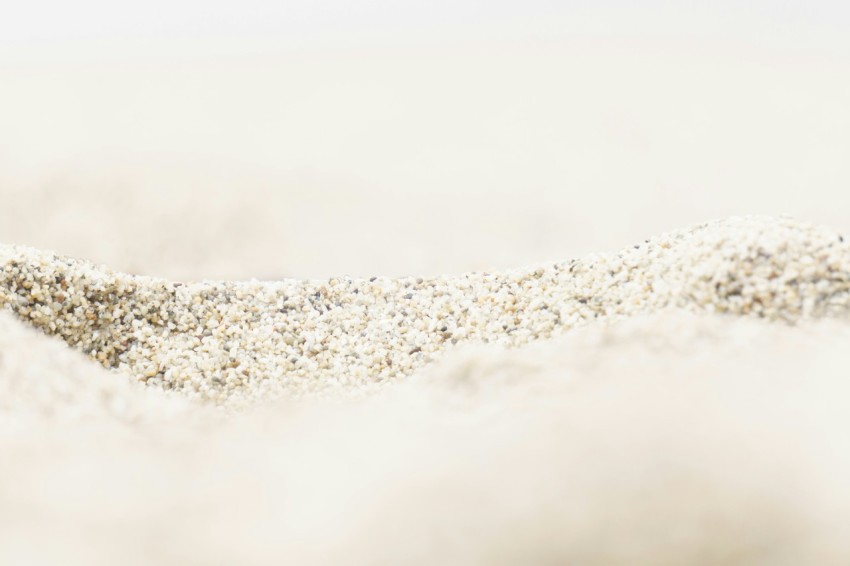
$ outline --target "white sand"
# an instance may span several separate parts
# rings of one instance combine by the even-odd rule
[[[561,264],[591,276],[555,279],[543,297],[553,308],[568,306],[573,296],[596,298],[604,314],[546,341],[551,332],[535,334],[535,308],[517,309],[531,322],[523,340],[497,340],[498,327],[450,344],[452,351],[411,375],[402,371],[382,389],[364,397],[364,380],[384,381],[375,367],[321,399],[278,399],[260,394],[274,376],[263,375],[269,358],[293,355],[270,346],[246,380],[231,383],[230,394],[241,399],[239,414],[222,413],[186,387],[167,392],[135,382],[134,365],[110,363],[119,371],[108,372],[55,337],[42,336],[5,313],[0,318],[0,451],[0,563],[142,564],[395,563],[417,564],[616,563],[844,563],[850,555],[842,527],[850,517],[850,446],[846,408],[848,349],[846,244],[833,231],[787,220],[748,218],[716,222],[651,240],[632,252]],[[135,298],[155,312],[164,282],[120,275],[88,264],[17,247],[6,259],[3,299],[23,317],[77,345],[125,339],[138,309],[122,317],[103,314]],[[410,290],[426,306],[458,289],[468,289],[455,302],[489,294],[485,281],[469,277],[434,279]],[[158,336],[158,359],[191,360],[196,383],[210,378],[201,355],[178,334]],[[210,283],[199,286],[206,312],[214,311],[228,284]],[[242,349],[261,320],[253,315],[230,324]],[[615,263],[644,267],[616,282],[608,270]],[[275,283],[251,283],[240,289],[253,297]],[[528,304],[540,290],[519,288],[517,303]],[[327,379],[318,369],[295,376],[301,381]],[[51,309],[58,291],[73,309]],[[289,282],[287,296],[316,284]],[[604,313],[605,303],[637,307]],[[13,302],[25,296],[54,297],[32,303]],[[243,309],[267,303],[226,301]],[[502,316],[499,304],[490,302],[494,319]],[[131,284],[136,295],[112,292]],[[381,314],[380,294],[369,299]]]
[[[846,316],[850,311],[850,242],[832,230],[787,219],[744,217],[715,221],[652,238],[616,253],[493,273],[476,273],[428,278],[335,277],[325,281],[207,282],[184,284],[112,272],[108,268],[23,247],[0,246],[0,306],[11,308],[21,319],[63,339],[97,361],[160,390],[171,390],[218,403],[337,391],[344,394],[373,392],[378,385],[400,380],[441,357],[444,352],[465,343],[490,343],[517,346],[559,335],[582,325],[675,307],[688,310],[736,314],[790,322],[813,316]]]
[[[521,341],[486,329],[448,346],[423,337],[435,350],[390,378],[371,396],[251,401],[236,415],[214,408],[195,392],[226,363],[173,340],[140,348],[117,374],[83,356],[87,339],[109,367],[116,360],[113,335],[97,336],[89,324],[109,317],[95,309],[80,329],[61,325],[62,300],[31,320],[75,345],[38,332],[9,313],[0,312],[0,564],[558,564],[847,564],[850,554],[844,531],[850,517],[847,387],[846,253],[850,199],[850,36],[837,16],[825,23],[770,9],[750,13],[720,2],[716,11],[640,11],[568,11],[532,30],[456,30],[456,36],[314,47],[261,46],[259,50],[184,53],[178,43],[143,42],[134,54],[119,40],[81,47],[49,42],[37,49],[5,44],[0,53],[0,232],[4,263],[13,254],[56,271],[67,256],[102,282],[134,282],[138,288],[201,280],[282,280],[300,290],[306,278],[436,277],[458,292],[461,273],[507,274],[601,253],[618,264],[617,250],[711,219],[763,213],[763,220],[694,232],[688,243],[670,251],[622,270],[638,281],[662,266],[678,285],[648,290],[615,285],[598,294],[607,304],[576,307],[572,298],[524,289],[517,300],[575,309],[576,321],[558,327],[532,315]],[[198,385],[160,392],[145,368],[175,356],[187,364]],[[3,285],[3,301],[30,308],[19,289]],[[306,364],[299,375],[312,383],[335,376]],[[382,369],[367,362],[353,384],[371,383]],[[588,268],[581,283],[606,285],[606,273]],[[619,313],[613,304],[632,295],[644,306]],[[417,293],[425,309],[437,305],[429,285]],[[768,221],[787,213],[811,223]],[[391,347],[392,332],[376,342]],[[398,362],[414,359],[399,348]]]
[[[727,317],[670,313],[626,321],[608,329],[593,325],[553,342],[509,353],[496,347],[466,349],[400,386],[365,401],[273,404],[242,417],[218,417],[169,397],[139,389],[3,316],[2,410],[0,482],[0,560],[4,563],[126,564],[409,563],[413,564],[618,563],[844,563],[850,555],[842,530],[850,516],[848,422],[846,407],[849,326],[824,320],[793,327]]]

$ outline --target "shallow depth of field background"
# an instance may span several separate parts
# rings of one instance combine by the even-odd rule
[[[375,2],[153,2],[131,5],[95,0],[69,3],[54,1],[17,3],[0,20],[0,239],[93,259],[121,270],[180,279],[320,277],[342,274],[417,274],[503,268],[624,247],[659,232],[718,217],[747,213],[785,214],[850,230],[850,7],[837,1],[674,3],[505,1]]]
[[[124,271],[180,279],[314,277],[452,273],[499,269],[625,247],[666,230],[738,213],[789,214],[850,232],[850,5],[836,0],[669,2],[507,0],[206,2],[186,0],[136,2],[30,0],[0,9],[0,243],[20,243],[95,260]],[[381,562],[386,564],[669,563],[848,564],[845,527],[850,521],[847,321],[772,326],[741,318],[667,312],[608,328],[597,324],[521,351],[470,346],[378,396],[324,405],[288,401],[257,408],[242,418],[211,419],[206,407],[130,387],[61,344],[0,317],[0,564],[312,564]]]

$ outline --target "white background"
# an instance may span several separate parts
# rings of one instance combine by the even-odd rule
[[[179,278],[229,278],[429,273],[501,268],[619,248],[666,230],[732,214],[788,214],[850,230],[850,8],[843,2],[374,2],[156,2],[141,3],[89,2],[20,2],[4,6],[0,24],[0,193],[9,205],[0,210],[0,239],[92,258],[123,270]]]

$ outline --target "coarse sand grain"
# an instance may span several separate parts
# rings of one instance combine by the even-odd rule
[[[221,403],[333,392],[365,393],[409,375],[461,343],[492,343],[515,346],[555,336],[595,320],[621,318],[669,307],[752,316],[791,322],[810,316],[844,315],[850,306],[850,244],[832,230],[786,218],[750,216],[714,221],[656,237],[614,253],[500,272],[424,278],[389,278],[220,282],[181,283],[118,273],[91,263],[19,246],[0,247],[0,303],[37,328],[59,337],[97,361],[156,388]]]

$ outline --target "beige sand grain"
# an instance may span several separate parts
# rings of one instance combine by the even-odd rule
[[[467,342],[517,346],[558,335],[594,320],[620,318],[670,307],[753,316],[790,322],[813,316],[844,316],[850,308],[850,243],[830,229],[791,220],[766,217],[740,217],[711,222],[653,238],[615,253],[501,272],[427,278],[390,278],[224,282],[178,283],[117,273],[90,263],[22,247],[3,247],[0,274],[0,301],[26,321],[78,348],[100,363],[162,390],[174,390],[217,403],[340,390],[361,393],[409,375],[441,356],[444,351]]]

